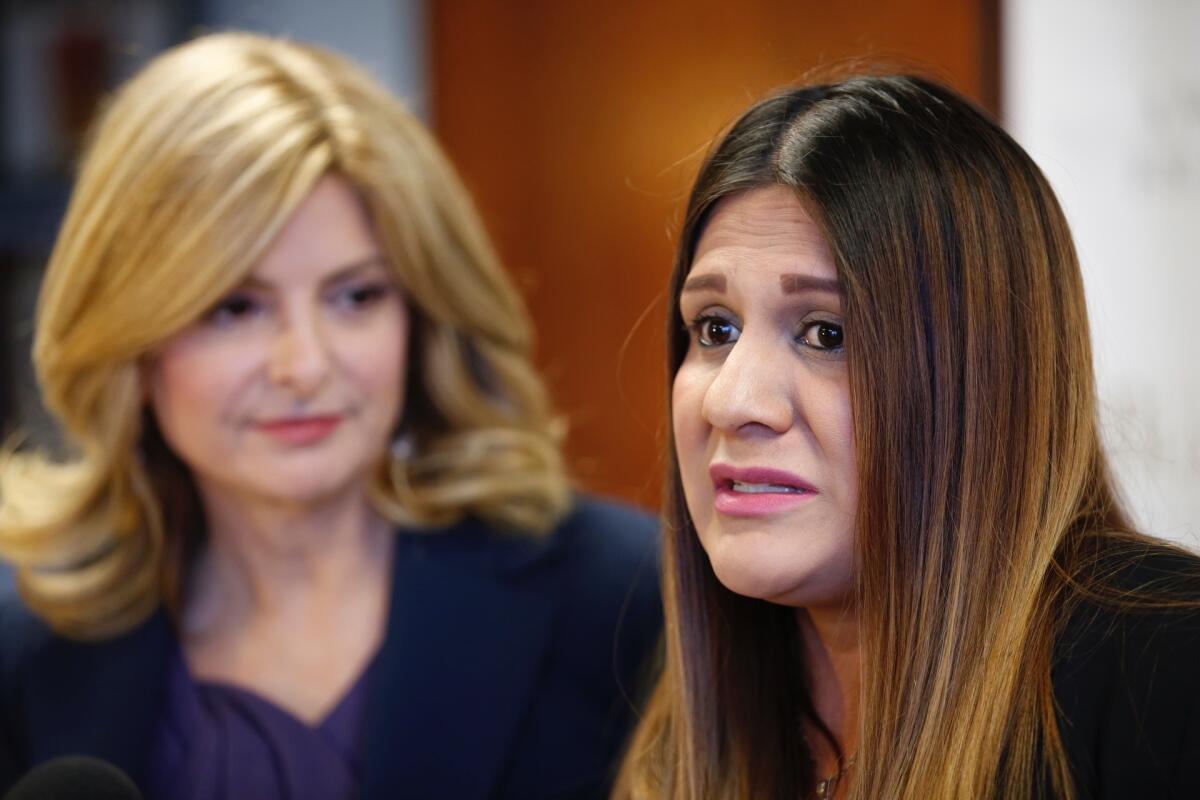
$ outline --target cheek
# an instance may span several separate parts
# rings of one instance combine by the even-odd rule
[[[672,384],[672,427],[681,467],[686,463],[685,454],[690,451],[700,420],[700,409],[697,401],[698,393],[694,376],[690,374],[686,365],[678,371]]]
[[[191,427],[198,427],[221,416],[228,408],[250,367],[248,362],[255,360],[248,348],[194,347],[185,343],[164,348],[147,371],[147,399],[162,426],[186,424]]]
[[[409,332],[407,314],[400,308],[382,316],[371,329],[347,343],[341,361],[347,367],[362,395],[376,412],[394,417],[402,411],[408,364],[408,346]],[[389,419],[388,425],[395,420]]]
[[[354,350],[350,358],[355,382],[372,397],[382,399],[397,395],[403,388],[406,371],[407,353],[402,346],[382,346],[366,347]]]
[[[146,402],[166,443],[191,469],[202,471],[206,465],[221,464],[228,465],[241,446],[238,408],[248,381],[252,379],[256,357],[251,346],[238,348],[189,346],[185,344],[164,347],[144,372]]]
[[[703,400],[710,380],[704,373],[685,363],[677,373],[672,386],[672,423],[676,453],[685,494],[691,507],[697,509],[706,505],[697,499],[711,491],[711,484],[708,474],[708,452],[710,428],[703,418]]]
[[[836,484],[839,504],[847,513],[856,510],[857,490],[857,468],[855,430],[847,383],[843,380],[827,386],[815,413],[814,423],[820,446]]]

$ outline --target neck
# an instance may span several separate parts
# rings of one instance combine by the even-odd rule
[[[800,608],[795,613],[804,647],[806,672],[815,711],[838,742],[844,757],[849,758],[856,752],[858,744],[857,728],[859,711],[860,655],[856,613],[848,607]],[[818,763],[831,762],[836,770],[836,758],[832,752],[825,753],[822,746],[816,744],[822,737],[810,737],[817,749]]]
[[[316,504],[287,504],[261,501],[201,490],[201,495],[208,527],[207,543],[193,568],[185,609],[185,626],[196,632],[218,625],[236,624],[250,618],[268,616],[283,620],[310,614],[328,598],[342,598],[386,582],[390,567],[391,525],[371,509],[363,489]]]

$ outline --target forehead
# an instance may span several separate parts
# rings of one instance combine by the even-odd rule
[[[330,174],[322,177],[285,223],[252,272],[253,277],[262,280],[282,281],[334,271],[378,255],[380,249],[362,202],[352,186],[339,176]]]
[[[724,198],[716,206],[698,241],[688,279],[711,274],[727,274],[747,268],[757,272],[802,274],[825,279],[836,279],[837,275],[831,251],[821,230],[793,189],[782,186],[772,186],[754,189]]]

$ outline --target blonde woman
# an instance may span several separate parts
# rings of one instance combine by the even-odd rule
[[[1200,558],[1134,532],[1110,484],[1097,432],[1084,288],[1069,232],[1051,189],[1029,157],[991,120],[953,92],[920,78],[874,77],[791,90],[757,103],[721,138],[701,169],[690,198],[669,293],[672,444],[663,550],[667,643],[665,672],[634,739],[616,797],[643,800],[854,798],[864,800],[1200,797]]]
[[[154,798],[542,797],[602,795],[630,720],[629,696],[659,629],[652,523],[641,513],[571,495],[546,394],[531,365],[529,321],[453,171],[427,133],[396,100],[346,60],[315,48],[241,33],[200,38],[157,57],[114,96],[96,127],[39,299],[34,359],[44,397],[75,453],[64,462],[27,452],[9,455],[0,474],[0,552],[17,566],[23,606],[4,607],[0,632],[0,786],[38,762],[63,754],[90,754],[113,762]]]

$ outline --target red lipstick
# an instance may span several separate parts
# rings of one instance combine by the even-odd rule
[[[819,494],[818,490],[798,475],[777,469],[761,467],[750,467],[740,468],[718,463],[711,466],[709,472],[713,483],[715,495],[714,507],[718,513],[734,517],[750,517],[765,516],[790,510],[810,500]]]

